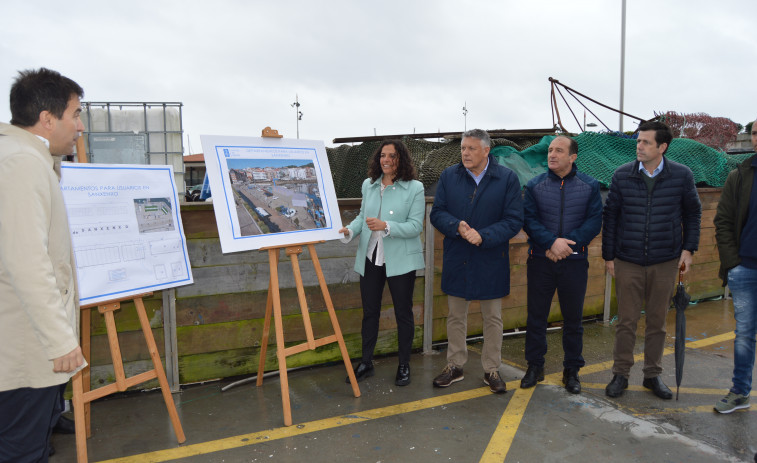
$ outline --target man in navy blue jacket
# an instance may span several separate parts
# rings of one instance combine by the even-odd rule
[[[564,322],[562,342],[564,351],[563,382],[568,392],[578,394],[581,390],[578,372],[585,363],[582,356],[583,306],[588,278],[588,245],[601,229],[602,217],[602,203],[598,181],[578,171],[575,165],[578,153],[577,141],[565,136],[557,136],[550,144],[548,151],[548,171],[532,179],[525,188],[524,211],[524,228],[529,237],[530,246],[527,267],[528,288],[527,295],[527,326],[525,353],[528,369],[521,382],[521,388],[531,388],[544,378],[544,357],[547,351],[546,329],[551,303],[556,289]]]
[[[504,393],[507,387],[499,374],[502,340],[501,298],[509,294],[509,240],[521,230],[523,222],[523,210],[520,184],[515,173],[500,164],[490,155],[490,137],[484,130],[474,129],[464,133],[461,143],[461,163],[444,169],[440,177],[430,218],[432,224],[444,235],[443,250],[442,291],[448,295],[449,314],[447,320],[447,334],[448,340],[447,365],[442,373],[433,380],[434,387],[445,387],[463,379],[463,366],[467,359],[466,335],[468,306],[472,299],[480,302],[483,321],[484,346],[482,353],[482,363],[484,370],[484,381],[493,393]]]
[[[613,378],[606,388],[606,396],[619,398],[627,387],[630,370],[633,365],[637,323],[644,309],[646,324],[644,340],[643,386],[660,398],[667,400],[672,399],[672,393],[660,377],[662,370],[662,357],[666,334],[665,319],[672,297],[679,268],[685,273],[691,268],[693,254],[698,248],[700,229],[701,207],[692,172],[688,167],[665,158],[664,154],[672,140],[672,132],[668,126],[660,122],[647,122],[639,125],[635,162],[624,164],[615,170],[603,214],[602,252],[607,272],[615,278],[618,309],[614,351]]]

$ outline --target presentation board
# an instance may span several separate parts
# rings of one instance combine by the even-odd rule
[[[332,178],[323,141],[271,138],[202,135],[201,138],[222,250],[225,253],[308,242],[337,239],[343,237],[338,232],[342,225]]]
[[[81,304],[92,304],[192,283],[193,279],[181,220],[177,193],[172,167],[165,165],[130,165],[62,163],[61,188],[66,206],[76,263]]]

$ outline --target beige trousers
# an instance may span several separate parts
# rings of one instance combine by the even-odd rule
[[[481,359],[484,372],[488,373],[499,370],[501,362],[501,353],[503,328],[501,314],[501,298],[486,300],[480,301],[483,326],[484,344]],[[466,363],[468,354],[466,341],[467,331],[467,318],[470,301],[461,298],[448,295],[449,314],[447,320],[447,332],[448,342],[447,359],[448,363],[460,368]]]

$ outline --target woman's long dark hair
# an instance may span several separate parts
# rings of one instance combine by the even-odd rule
[[[383,172],[380,164],[381,152],[383,148],[388,145],[393,145],[398,155],[397,162],[397,169],[395,177],[393,181],[399,180],[408,181],[417,179],[417,175],[408,150],[404,143],[399,140],[384,140],[374,154],[368,170],[368,174],[373,184],[381,176]]]

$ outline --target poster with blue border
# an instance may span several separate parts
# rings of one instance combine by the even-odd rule
[[[222,250],[225,253],[340,238],[341,219],[325,148],[322,141],[277,138],[218,136],[201,135],[201,138]]]
[[[62,163],[61,188],[65,201],[77,271],[81,305],[93,304],[134,295],[193,283],[193,279],[180,214],[178,198],[172,167],[165,165],[130,165]]]

